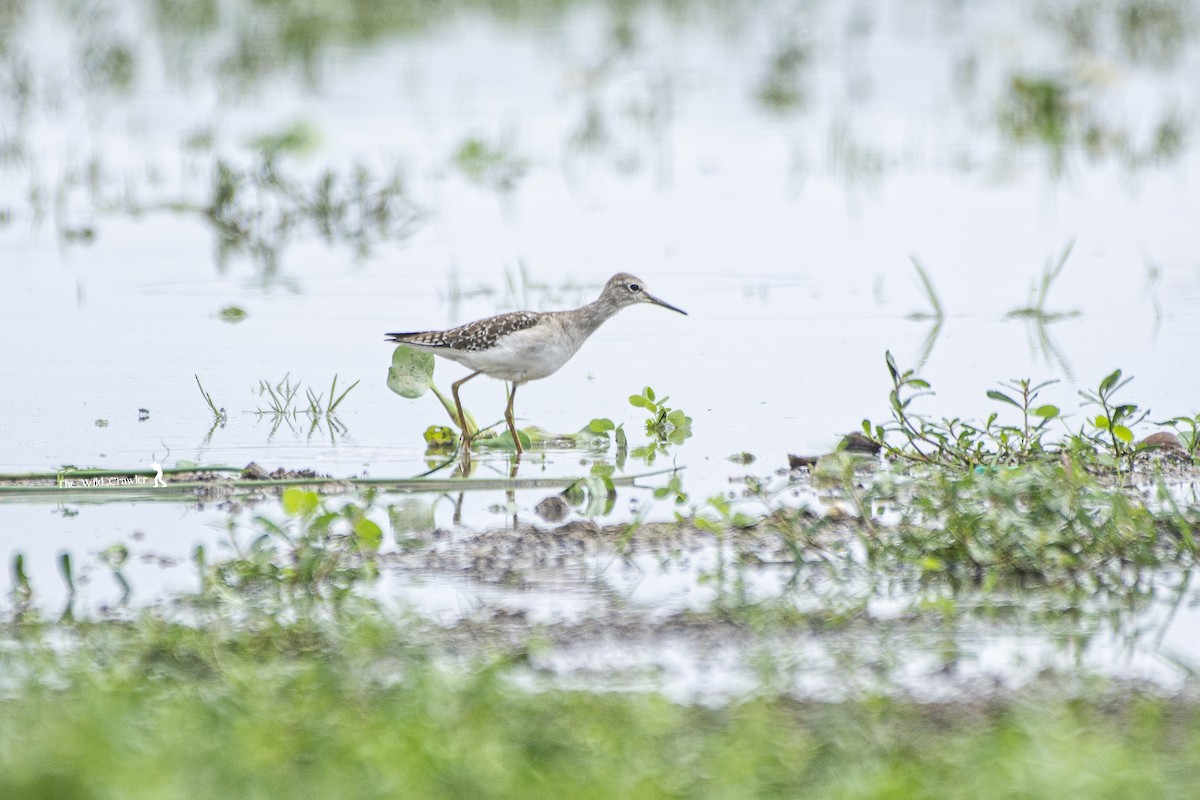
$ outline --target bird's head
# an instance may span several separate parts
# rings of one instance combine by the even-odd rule
[[[609,279],[601,295],[601,300],[610,303],[618,308],[639,303],[652,303],[682,314],[688,313],[656,297],[648,291],[644,282],[640,278],[628,273],[618,273]]]

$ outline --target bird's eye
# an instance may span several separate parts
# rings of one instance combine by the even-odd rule
[[[636,283],[628,283],[628,288],[632,293],[637,293],[641,291],[641,286]]]

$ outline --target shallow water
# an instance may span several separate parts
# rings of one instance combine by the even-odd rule
[[[387,331],[446,327],[511,308],[563,308],[591,300],[610,273],[629,269],[690,317],[642,306],[619,313],[555,377],[523,387],[517,407],[522,423],[570,433],[597,416],[625,423],[633,445],[641,444],[641,416],[625,399],[649,384],[694,418],[693,437],[649,467],[631,458],[626,473],[682,465],[692,499],[729,492],[731,476],[772,474],[790,454],[826,451],[844,431],[886,414],[885,349],[933,381],[929,411],[984,416],[994,409],[983,392],[1009,377],[1059,378],[1042,396],[1078,416],[1076,394],[1119,366],[1138,377],[1128,392],[1157,419],[1197,410],[1189,364],[1200,329],[1200,229],[1196,228],[1197,8],[1168,3],[1141,28],[1113,6],[1066,5],[1052,15],[1035,2],[981,8],[942,3],[758,4],[735,11],[699,3],[677,13],[650,8],[626,15],[591,2],[504,21],[474,10],[356,35],[334,26],[291,51],[272,36],[275,12],[229,4],[195,27],[133,3],[111,16],[84,1],[70,12],[34,3],[4,25],[0,90],[0,334],[5,342],[0,399],[9,423],[0,435],[0,471],[52,471],[63,465],[143,469],[152,462],[308,467],[333,475],[412,476],[428,470],[421,432],[448,420],[432,396],[406,402],[386,389]],[[25,552],[36,583],[53,586],[56,552],[92,553],[138,532],[183,564],[195,543],[212,543],[228,517],[223,509],[127,503],[101,506],[0,505],[8,552]],[[279,175],[307,188],[329,169],[344,193],[355,164],[367,168],[375,198],[394,172],[404,177],[383,230],[347,222],[324,238],[304,205],[261,185],[238,196],[250,233],[226,242],[202,208],[211,203],[215,161],[249,171],[262,162],[255,139],[302,123],[311,143],[276,156]],[[338,413],[341,432],[300,419],[274,428],[257,385],[287,376],[319,392],[360,379]],[[531,520],[541,492],[471,494],[458,511],[430,501],[435,526],[480,528]],[[584,474],[596,456],[560,449],[524,459],[521,476]],[[1061,276],[1048,291],[1041,323],[1006,316],[1031,301],[1031,285],[1074,242]],[[622,490],[608,519],[668,518],[674,509],[641,491]],[[480,421],[501,419],[503,388],[482,379],[466,386],[464,400]],[[179,586],[169,569],[129,565],[141,603]],[[928,269],[946,314],[942,323],[908,317],[930,309],[915,280],[914,256]],[[430,610],[472,602],[477,588],[440,590],[431,578],[418,604]],[[1030,119],[1017,86],[1064,93],[1052,113]],[[567,576],[544,596],[583,609],[594,598]],[[476,475],[508,475],[506,457],[479,456]],[[230,417],[215,429],[194,375]],[[237,30],[259,31],[259,46],[239,51]],[[225,306],[245,308],[247,319],[232,325],[218,316]],[[442,363],[436,375],[443,388],[465,371]],[[746,468],[725,459],[744,451],[758,458]],[[485,158],[455,158],[473,140]],[[1187,613],[1170,624],[1196,629]]]

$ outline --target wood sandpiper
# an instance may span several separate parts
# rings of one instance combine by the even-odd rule
[[[430,331],[386,334],[387,340],[450,359],[474,371],[451,385],[465,448],[470,448],[470,437],[459,395],[460,385],[481,374],[511,383],[505,418],[518,455],[522,448],[513,418],[513,404],[516,389],[520,384],[547,377],[561,368],[600,325],[624,307],[640,303],[652,303],[682,314],[686,312],[655,297],[647,291],[643,281],[629,273],[618,273],[609,280],[597,300],[574,310],[549,312],[515,311],[479,320],[445,331]]]

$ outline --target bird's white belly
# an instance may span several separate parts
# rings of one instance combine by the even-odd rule
[[[500,338],[492,348],[480,351],[457,351],[453,356],[459,363],[497,379],[521,383],[546,377],[554,373],[566,363],[578,349],[578,344],[546,336],[532,328],[527,331],[520,331]]]

